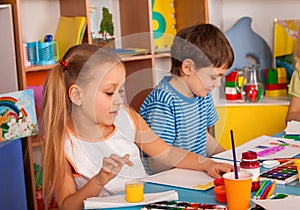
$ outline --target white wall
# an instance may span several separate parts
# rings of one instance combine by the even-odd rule
[[[209,4],[209,18],[210,22],[215,24],[219,26],[224,32],[234,25],[235,22],[242,17],[247,16],[252,17],[252,29],[257,33],[264,38],[273,52],[273,24],[275,18],[280,19],[300,19],[300,0],[234,0],[208,0]]]
[[[37,41],[42,39],[45,35],[50,34],[55,35],[56,30],[59,20],[60,15],[59,0],[20,0],[21,10],[20,9],[21,16],[21,25],[23,38],[23,42]]]

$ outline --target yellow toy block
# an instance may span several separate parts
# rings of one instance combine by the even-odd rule
[[[287,95],[287,90],[285,89],[282,89],[278,90],[266,90],[266,94],[264,94],[268,97],[272,97],[283,96]]]
[[[287,73],[285,68],[276,68],[278,75],[278,84],[286,84],[287,82]]]

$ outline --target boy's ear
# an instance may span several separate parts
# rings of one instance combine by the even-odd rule
[[[189,75],[193,72],[192,71],[194,63],[191,59],[185,59],[182,63],[182,70],[183,74],[188,76]]]
[[[72,102],[73,103],[78,106],[82,105],[81,104],[82,95],[82,91],[80,87],[78,85],[74,84],[72,85],[71,85],[68,92],[70,99]]]

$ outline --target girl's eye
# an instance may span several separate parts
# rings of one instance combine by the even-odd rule
[[[114,92],[106,92],[106,94],[110,96],[114,94]]]

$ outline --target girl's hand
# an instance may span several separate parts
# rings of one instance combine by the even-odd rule
[[[133,166],[134,164],[129,159],[129,154],[127,154],[122,157],[121,157],[117,155],[113,154],[108,157],[105,157],[103,160],[103,165],[100,171],[96,176],[98,177],[98,183],[103,186],[106,184],[116,176],[120,171],[124,164],[125,165]]]
[[[207,173],[214,178],[219,178],[225,173],[230,172],[234,170],[234,167],[235,166],[224,163],[220,163],[210,160],[206,160],[209,162],[205,163],[208,165],[205,168]]]

